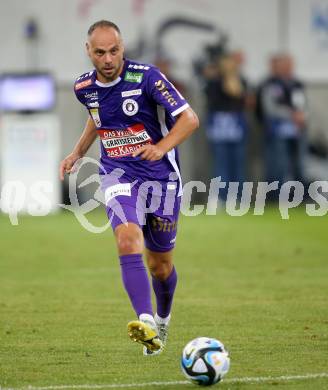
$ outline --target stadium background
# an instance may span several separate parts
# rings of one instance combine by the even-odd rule
[[[164,5],[160,0],[125,0],[120,2],[107,0],[35,1],[24,2],[14,0],[3,2],[0,27],[2,55],[0,72],[9,72],[33,70],[45,70],[53,73],[57,82],[58,94],[55,112],[60,120],[60,129],[61,140],[60,157],[64,157],[69,152],[85,121],[86,113],[82,106],[78,104],[71,89],[74,79],[91,68],[84,46],[87,27],[100,18],[114,19],[121,27],[128,54],[142,61],[154,62],[159,50],[173,60],[172,75],[186,85],[187,94],[200,116],[204,119],[204,98],[199,78],[192,64],[206,57],[206,47],[216,44],[222,33],[228,35],[228,48],[244,50],[246,58],[244,74],[254,86],[267,74],[269,56],[281,50],[290,52],[295,59],[297,75],[306,82],[310,109],[310,140],[328,150],[328,134],[325,124],[328,120],[326,107],[328,77],[327,72],[328,61],[327,0],[249,0],[245,2],[234,0],[167,0]],[[209,171],[208,152],[204,135],[204,121],[201,131],[182,148],[182,164],[185,179],[208,177]],[[256,131],[250,139],[255,145],[250,156],[249,167],[249,178],[262,178],[261,146],[256,143],[260,135]],[[327,167],[326,162],[313,159],[308,166],[311,177],[326,179],[322,173]],[[26,38],[26,27],[31,18],[36,22],[39,37],[35,40]],[[191,25],[179,23],[165,29],[165,24],[178,18]],[[91,156],[97,157],[99,148],[96,144],[91,151]],[[203,23],[207,28],[194,27],[198,23]]]
[[[47,386],[62,385],[139,383],[161,381],[163,388],[178,388],[169,381],[182,380],[178,365],[181,348],[190,338],[206,334],[221,337],[232,351],[232,379],[222,388],[309,388],[324,389],[327,385],[327,284],[326,217],[309,218],[303,208],[293,211],[291,221],[282,221],[276,209],[269,209],[261,219],[248,215],[240,219],[227,216],[182,218],[177,253],[181,284],[176,303],[176,319],[172,325],[171,347],[162,364],[148,362],[146,373],[136,350],[126,342],[122,348],[119,341],[124,337],[124,325],[132,317],[120,284],[113,240],[108,232],[98,236],[84,231],[71,214],[63,212],[43,218],[19,217],[19,226],[12,226],[6,214],[0,214],[0,387]],[[57,87],[57,100],[54,112],[60,123],[60,145],[58,160],[69,153],[85,122],[86,112],[76,99],[72,87],[76,77],[92,68],[84,49],[87,28],[96,20],[104,18],[115,21],[121,28],[128,53],[140,61],[153,62],[159,50],[173,60],[172,74],[186,85],[188,98],[202,120],[199,132],[180,149],[184,180],[208,180],[210,163],[204,129],[204,98],[195,64],[206,56],[206,47],[217,43],[223,32],[227,36],[230,49],[243,49],[246,55],[245,74],[255,86],[266,74],[269,55],[278,51],[287,51],[295,58],[297,74],[306,84],[310,109],[309,140],[323,149],[322,156],[307,156],[308,175],[313,180],[328,180],[328,110],[328,0],[194,0],[56,0],[4,0],[1,4],[0,21],[1,73],[14,72],[49,71],[54,75]],[[258,129],[252,129],[249,180],[262,179],[263,171]],[[270,377],[274,378],[258,385],[236,380],[245,377]],[[32,19],[38,28],[37,39],[27,38],[26,29]],[[304,381],[276,379],[282,376],[298,376],[322,374],[313,380],[308,376]],[[83,201],[93,195],[93,188],[86,187],[80,194]],[[100,225],[104,223],[104,215],[100,211],[90,218]],[[98,158],[98,145],[94,145],[88,155]],[[185,318],[194,318],[192,327],[184,329]],[[0,158],[5,154],[0,142]]]

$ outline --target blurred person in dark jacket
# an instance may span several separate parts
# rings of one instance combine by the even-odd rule
[[[247,99],[247,83],[244,77],[240,73],[240,67],[243,62],[243,57],[233,53],[222,55],[216,64],[212,64],[207,67],[204,73],[206,79],[205,92],[207,100],[207,126],[206,131],[213,155],[213,173],[215,177],[221,177],[221,181],[226,182],[226,187],[220,190],[220,201],[227,201],[227,192],[230,182],[238,182],[242,184],[245,179],[246,153],[246,142],[247,126],[245,114],[245,110]]]
[[[259,100],[260,109],[258,110],[265,133],[266,171],[266,178],[269,182],[278,180],[280,185],[287,180],[291,180],[304,181],[304,159],[306,148],[305,136],[306,130],[306,101],[304,85],[294,74],[294,62],[290,55],[282,53],[272,57],[270,61],[270,75],[261,85],[259,91]]]

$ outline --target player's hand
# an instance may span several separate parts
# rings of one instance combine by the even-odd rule
[[[142,159],[151,161],[155,161],[159,160],[163,157],[165,153],[156,145],[152,145],[148,144],[141,147],[135,151],[132,155],[134,157],[140,156],[141,158]]]
[[[59,175],[61,180],[62,180],[63,182],[65,173],[70,173],[74,171],[74,166],[75,162],[82,156],[76,155],[78,154],[70,153],[65,159],[61,161],[59,169]]]

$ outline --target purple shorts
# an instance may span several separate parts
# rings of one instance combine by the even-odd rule
[[[152,251],[159,252],[165,252],[174,249],[177,231],[177,225],[180,208],[181,197],[177,195],[178,191],[178,182],[172,182],[152,181],[142,182],[135,180],[128,180],[125,176],[117,178],[110,175],[102,178],[102,189],[105,195],[106,211],[113,230],[119,225],[123,223],[132,223],[136,224],[142,229],[146,248]]]

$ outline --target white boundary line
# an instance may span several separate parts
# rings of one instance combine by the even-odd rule
[[[0,386],[0,390],[54,390],[77,389],[116,389],[120,388],[141,387],[161,386],[186,385],[192,383],[188,381],[178,381],[158,382],[154,381],[154,382],[139,383],[121,384],[102,384],[98,385],[94,384],[70,385],[60,385],[37,387],[33,386],[29,386],[18,388],[8,388]],[[323,378],[328,378],[328,373],[318,373],[314,374],[309,374],[289,376],[281,376],[273,377],[275,376],[261,377],[251,377],[229,378],[224,380],[223,383],[259,383],[275,381],[284,381],[305,380]]]

